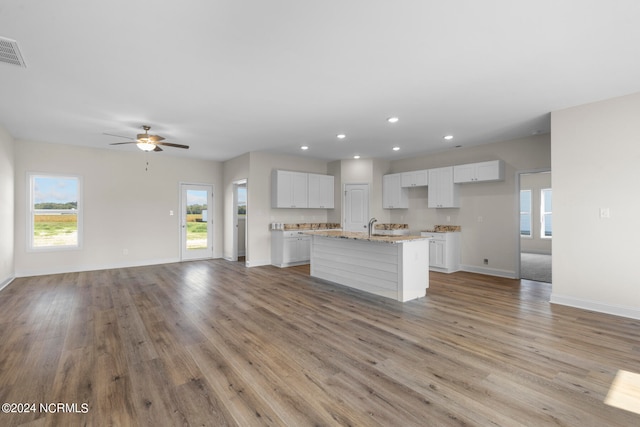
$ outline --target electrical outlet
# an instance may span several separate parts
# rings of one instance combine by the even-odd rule
[[[484,265],[488,265],[488,259],[484,259]]]

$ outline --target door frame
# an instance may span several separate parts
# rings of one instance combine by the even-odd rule
[[[200,259],[212,259],[214,256],[214,214],[215,210],[214,201],[214,184],[186,182],[179,182],[179,189],[179,239],[180,245],[179,249],[180,257],[180,261],[188,261]],[[207,221],[208,222],[207,229],[208,248],[199,253],[195,256],[191,257],[187,256],[186,241],[186,197],[184,197],[184,191],[189,189],[205,189],[208,191],[207,212],[208,216]]]
[[[244,187],[247,191],[247,215],[245,215],[245,264],[248,253],[248,240],[247,236],[248,224],[248,184],[247,179],[240,179],[242,180],[233,181],[233,221],[232,228],[233,226],[232,235],[233,233],[232,242],[232,261],[238,261],[238,223],[239,219],[238,214],[238,189]]]
[[[521,249],[520,226],[520,201],[521,179],[521,175],[552,172],[551,167],[545,168],[526,170],[522,170],[516,171],[515,182],[515,188],[516,194],[515,201],[515,205],[516,231],[516,259],[514,260],[515,266],[514,270],[516,279],[521,279]]]

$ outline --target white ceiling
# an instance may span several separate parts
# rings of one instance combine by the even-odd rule
[[[26,69],[0,62],[0,123],[17,139],[135,151],[135,145],[108,146],[123,140],[102,134],[136,135],[144,123],[171,142],[190,145],[188,152],[168,147],[160,155],[186,155],[223,161],[255,149],[308,156],[331,160],[354,156],[394,158],[516,138],[549,131],[549,111],[640,91],[640,0],[547,0],[525,1],[503,0],[315,0],[186,0],[182,1],[114,0],[99,2],[80,0],[41,1],[3,0],[0,5],[0,36],[16,40],[27,64]],[[395,126],[386,122],[387,117],[396,115],[401,119]],[[340,142],[335,136],[343,131],[348,137]],[[450,143],[442,139],[447,133],[455,136]],[[310,145],[309,151],[300,152],[300,145]],[[397,153],[390,150],[395,144],[402,148]]]

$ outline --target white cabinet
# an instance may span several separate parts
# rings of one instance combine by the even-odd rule
[[[271,264],[278,267],[285,267],[295,265],[308,264],[310,260],[311,236],[303,234],[298,231],[290,231],[272,230],[271,247]]]
[[[386,209],[408,208],[408,188],[403,188],[401,184],[402,174],[399,173],[395,174],[383,175],[383,184],[382,188],[383,196],[383,208]]]
[[[500,160],[496,160],[492,161],[482,162],[454,166],[454,183],[486,182],[493,181],[500,181],[504,180],[504,161]]]
[[[272,174],[272,208],[319,208],[334,209],[334,177],[329,175],[314,174],[281,170],[274,170]]]
[[[428,197],[428,208],[459,208],[458,187],[453,180],[453,166],[440,168],[429,169],[428,180],[429,184]]]
[[[421,232],[421,236],[426,237],[430,237],[429,246],[429,270],[436,271],[447,273],[451,273],[460,270],[460,232],[454,232],[438,233],[436,232]]]
[[[334,209],[334,177],[330,175],[313,174],[309,173],[308,176],[308,208],[317,208]]]
[[[428,186],[428,170],[419,170],[417,171],[403,172],[401,175],[401,187],[411,187]]]
[[[308,205],[308,174],[306,173],[278,170],[274,170],[272,176],[272,208],[306,208]]]

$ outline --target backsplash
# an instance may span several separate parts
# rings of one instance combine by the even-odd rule
[[[289,224],[285,223],[284,226],[284,230],[313,230],[336,229],[342,229],[341,225],[338,223],[293,223]]]
[[[377,230],[396,230],[407,229],[409,228],[408,224],[399,224],[389,223],[385,224],[385,223],[380,224],[376,223],[374,228]]]
[[[422,231],[429,232],[460,232],[461,230],[461,226],[453,225],[436,225],[431,229],[424,230]]]

